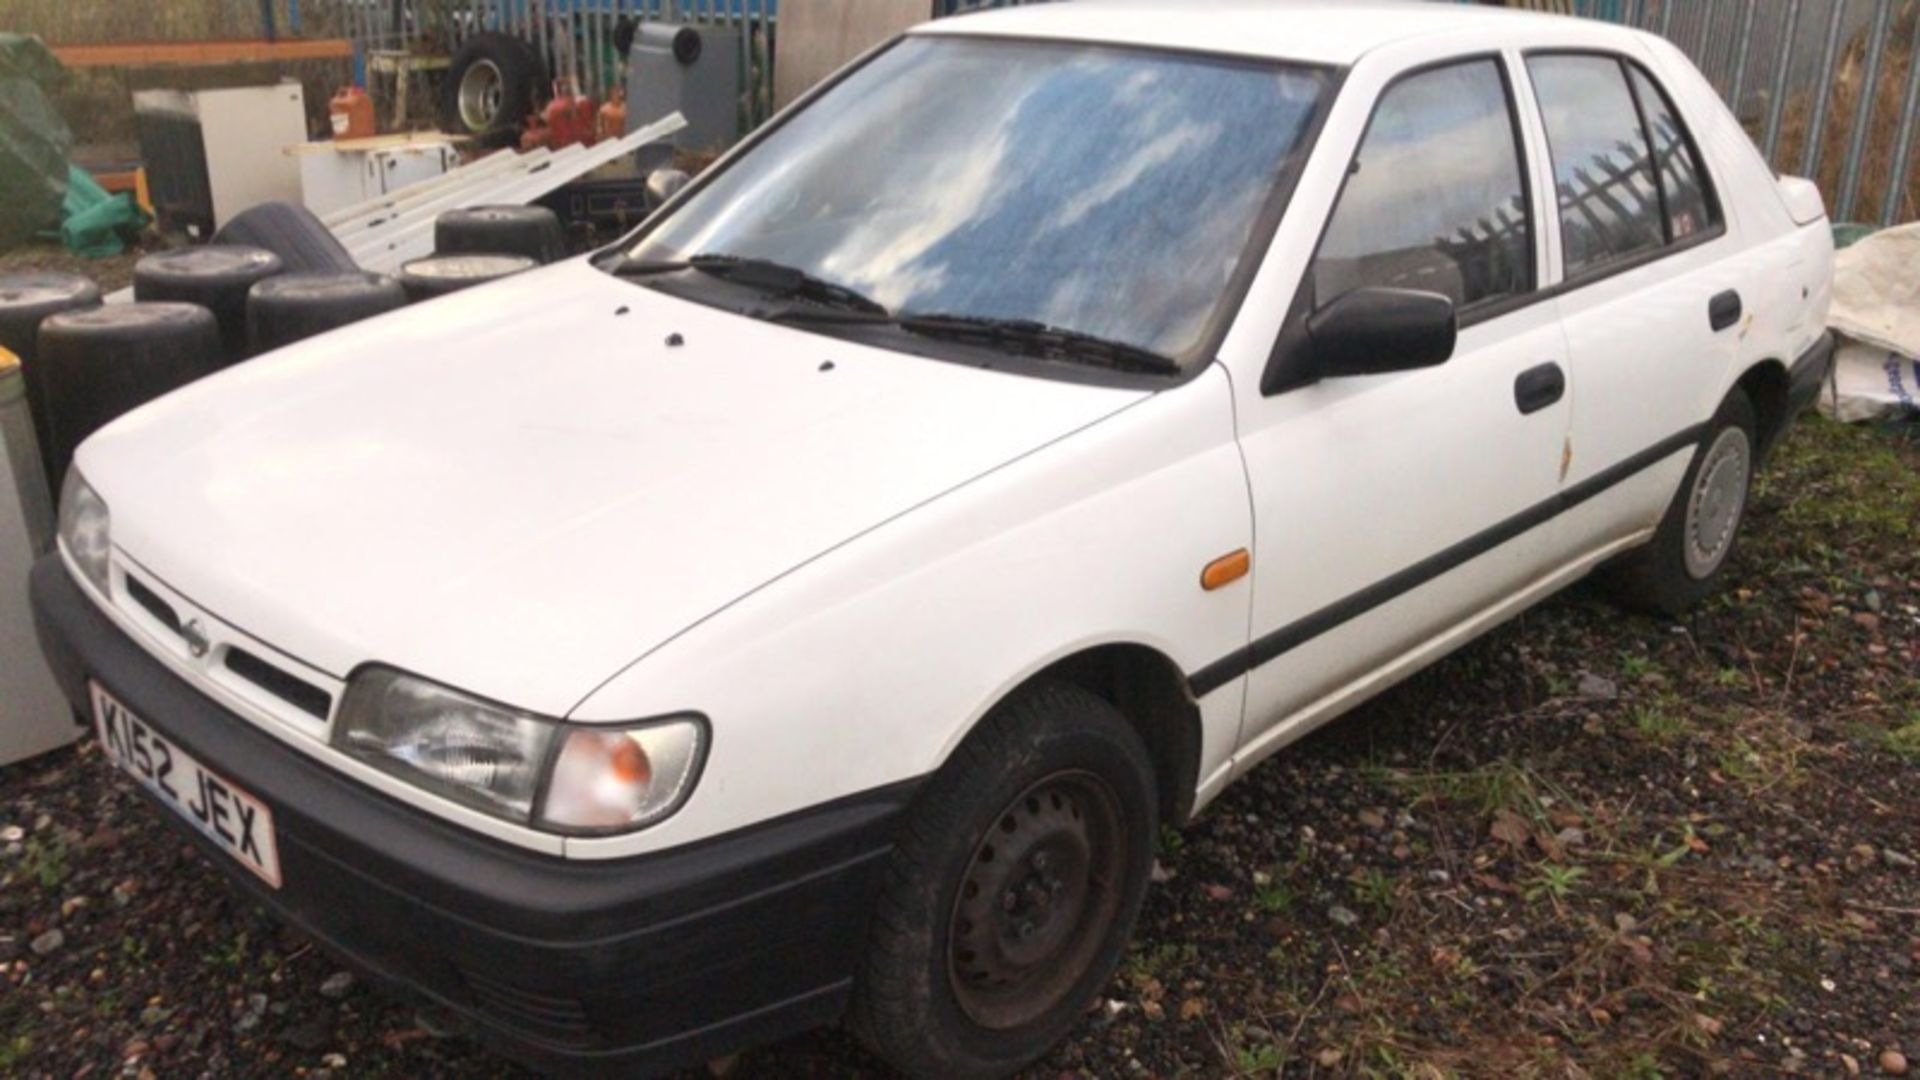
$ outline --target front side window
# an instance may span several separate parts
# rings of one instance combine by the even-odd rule
[[[1507,88],[1497,62],[1486,58],[1414,74],[1390,86],[1376,107],[1313,263],[1312,282],[1317,306],[1364,285],[1426,290],[1448,296],[1462,310],[1531,291],[1533,246],[1521,159]]]
[[[705,255],[771,261],[865,296],[896,317],[954,316],[977,320],[1030,320],[1188,360],[1204,347],[1227,307],[1244,260],[1271,231],[1270,204],[1305,156],[1308,131],[1331,81],[1321,68],[1100,46],[928,36],[907,38],[839,83],[691,196],[628,251],[629,259],[665,263]]]
[[[1545,124],[1558,198],[1566,277],[1571,278],[1663,246],[1666,229],[1660,191],[1655,179],[1651,154],[1637,106],[1621,63],[1612,57],[1593,55],[1543,55],[1529,58],[1527,63]]]

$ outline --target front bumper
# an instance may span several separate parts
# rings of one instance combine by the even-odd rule
[[[126,637],[50,555],[34,567],[30,588],[41,645],[67,696],[84,710],[91,678],[193,755],[271,805],[279,842],[284,885],[270,889],[170,811],[162,814],[249,894],[377,979],[422,995],[467,1019],[479,1035],[531,1065],[565,1073],[654,1071],[690,1064],[835,1020],[845,1006],[897,817],[912,785],[886,787],[673,851],[614,861],[567,860],[514,848],[450,825],[345,778],[211,701]]]

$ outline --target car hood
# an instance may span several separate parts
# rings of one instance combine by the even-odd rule
[[[342,677],[365,661],[395,665],[522,708],[563,716],[599,683],[694,623],[833,546],[1139,399],[1143,392],[1056,382],[888,352],[729,314],[611,278],[579,259],[352,326],[246,363],[136,410],[83,446],[77,464],[110,506],[116,546],[197,605],[315,668]]]

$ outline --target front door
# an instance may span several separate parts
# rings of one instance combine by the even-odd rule
[[[1376,105],[1297,301],[1296,316],[1360,285],[1438,291],[1455,301],[1461,328],[1453,357],[1437,367],[1390,374],[1327,379],[1262,398],[1257,388],[1242,388],[1241,437],[1255,511],[1254,595],[1242,764],[1249,764],[1416,663],[1441,638],[1544,575],[1550,551],[1537,526],[1555,504],[1569,419],[1565,345],[1554,304],[1536,295],[1537,226],[1508,68],[1499,56],[1484,56],[1416,70],[1389,84]]]

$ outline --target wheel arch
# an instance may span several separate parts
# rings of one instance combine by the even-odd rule
[[[1066,682],[1103,699],[1115,708],[1140,735],[1153,761],[1161,822],[1176,825],[1186,822],[1194,807],[1203,741],[1202,719],[1185,674],[1172,658],[1154,647],[1133,642],[1120,641],[1092,645],[1057,658],[1018,681],[981,715],[983,719],[1030,687],[1048,681]]]
[[[1769,357],[1752,364],[1736,380],[1733,388],[1745,393],[1755,412],[1757,449],[1762,454],[1766,453],[1785,430],[1790,420],[1790,395],[1791,379],[1784,361]]]

